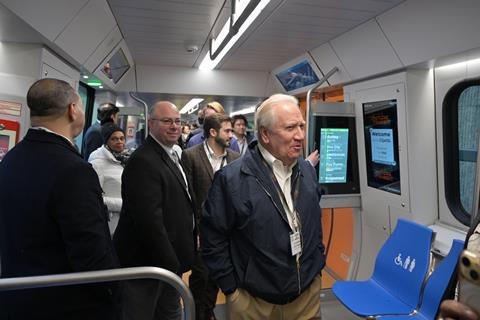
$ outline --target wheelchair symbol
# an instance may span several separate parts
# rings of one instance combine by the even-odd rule
[[[397,257],[394,260],[395,264],[399,266],[402,266],[403,264],[402,258],[401,257],[401,253],[399,253]]]

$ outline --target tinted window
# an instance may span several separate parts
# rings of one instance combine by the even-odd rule
[[[480,86],[471,86],[463,90],[460,95],[458,101],[458,127],[459,183],[460,202],[466,212],[471,213],[473,208],[474,193],[476,169],[480,123]]]
[[[459,221],[468,226],[470,224],[473,207],[475,187],[475,179],[477,168],[477,161],[478,145],[480,125],[480,79],[472,79],[460,82],[453,86],[447,93],[444,99],[442,107],[443,123],[444,166],[445,180],[445,198],[451,212]]]

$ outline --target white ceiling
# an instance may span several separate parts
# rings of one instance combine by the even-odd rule
[[[405,0],[272,0],[269,4],[218,67],[222,69],[268,71],[316,47],[397,5]],[[107,0],[137,65],[149,65],[197,67],[208,50],[208,38],[216,35],[229,16],[231,0]],[[194,53],[188,53],[186,47],[196,45],[201,49]]]

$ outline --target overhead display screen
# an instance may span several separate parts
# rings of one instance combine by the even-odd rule
[[[320,137],[320,143],[319,182],[322,183],[345,183],[347,180],[348,143],[349,129],[347,128],[321,128]]]
[[[109,61],[105,63],[101,70],[106,76],[116,84],[125,73],[130,69],[130,65],[121,47],[109,60]]]
[[[388,100],[365,103],[363,105],[365,144],[367,171],[367,180],[368,186],[392,193],[401,195],[400,177],[399,150],[398,145],[397,116],[397,100]]]
[[[277,78],[287,92],[291,91],[307,86],[312,85],[320,80],[311,66],[308,60],[305,59],[299,63],[280,72],[276,74]]]

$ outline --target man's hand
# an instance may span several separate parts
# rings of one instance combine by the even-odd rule
[[[447,320],[451,319],[466,320],[478,320],[479,318],[477,314],[468,306],[460,302],[453,300],[446,300],[442,302],[440,307],[439,320]]]
[[[310,162],[310,164],[314,167],[316,167],[319,161],[319,154],[318,150],[315,150],[305,159]]]

